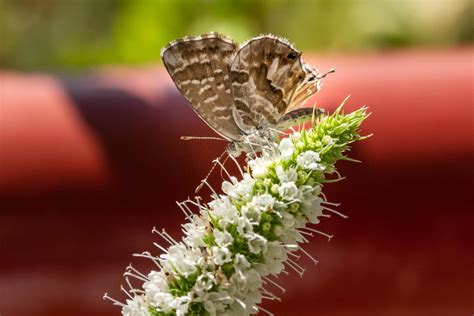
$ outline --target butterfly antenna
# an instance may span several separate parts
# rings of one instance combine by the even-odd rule
[[[316,78],[319,79],[325,78],[328,74],[336,72],[336,69],[335,68],[331,68],[330,70],[323,74],[318,75]]]
[[[195,189],[195,193],[198,193],[202,188],[206,182],[217,165],[219,160],[222,158],[225,153],[227,153],[227,150],[225,150],[215,161],[214,159],[214,163],[212,166],[210,170],[204,179],[202,180],[201,181],[200,185]]]
[[[228,141],[227,139],[216,137],[208,137],[190,136],[181,136],[180,139],[183,140],[211,140]]]

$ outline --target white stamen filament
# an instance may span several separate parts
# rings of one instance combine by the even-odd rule
[[[323,209],[333,213],[343,218],[347,219],[349,217],[333,209],[323,206]]]
[[[283,293],[286,292],[286,289],[281,286],[277,283],[269,278],[270,277],[264,276],[261,278],[267,281],[282,291]]]

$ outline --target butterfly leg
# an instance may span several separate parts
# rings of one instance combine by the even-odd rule
[[[220,156],[213,161],[214,162],[210,170],[206,176],[201,182],[199,186],[195,189],[195,193],[197,193],[201,190],[205,183],[206,185],[207,183],[207,181],[210,176],[215,168],[218,164],[220,159],[227,153],[227,150],[225,150]]]

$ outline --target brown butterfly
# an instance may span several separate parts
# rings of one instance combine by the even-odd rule
[[[238,156],[242,151],[249,152],[253,144],[262,144],[262,136],[271,135],[270,131],[284,130],[310,118],[314,113],[314,108],[302,108],[306,100],[319,90],[321,79],[334,70],[321,74],[301,59],[301,52],[295,49],[287,40],[270,35],[265,35],[253,38],[240,46],[230,38],[216,33],[209,33],[196,37],[187,37],[173,41],[163,48],[161,54],[165,66],[177,87],[199,116],[222,137],[231,142],[227,151],[234,156]],[[316,116],[322,111],[317,109]]]

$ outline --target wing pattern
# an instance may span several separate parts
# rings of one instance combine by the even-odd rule
[[[282,128],[302,119],[308,118],[310,111],[305,110],[299,111],[309,97],[319,90],[321,77],[316,70],[301,60],[301,53],[285,40],[271,35],[259,36],[248,41],[239,48],[233,40],[216,33],[210,33],[195,37],[187,37],[171,42],[162,51],[162,57],[167,70],[178,88],[200,117],[219,134],[229,140],[240,141],[243,135],[254,133],[256,130],[268,127]]]

